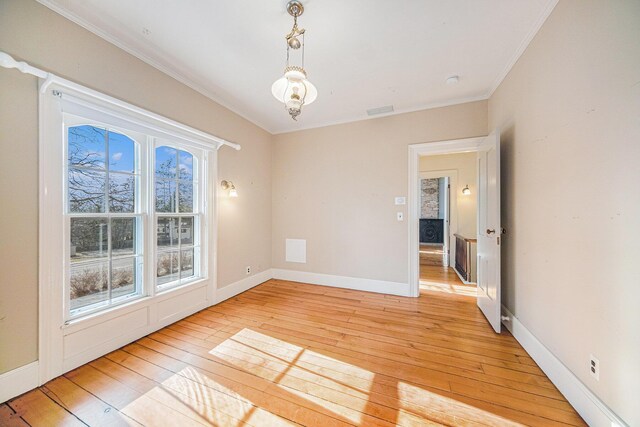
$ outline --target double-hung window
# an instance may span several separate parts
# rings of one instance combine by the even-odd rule
[[[155,160],[154,164],[155,186],[156,250],[156,275],[155,284],[159,291],[186,283],[198,277],[200,269],[200,231],[201,216],[198,197],[198,157],[191,152],[160,142],[155,149]]]
[[[217,150],[223,145],[239,146],[71,82],[55,77],[41,82],[40,94],[39,193],[39,250],[40,330],[39,361],[41,379],[48,380],[213,304],[215,300],[215,190]]]
[[[69,117],[65,127],[67,160],[66,169],[66,208],[68,220],[69,262],[67,292],[69,318],[107,308],[143,294],[144,234],[142,218],[144,211],[140,198],[143,189],[141,185],[141,143],[136,141],[124,131],[119,131],[99,123],[75,124],[84,121],[80,118]],[[136,135],[138,139],[144,143],[144,135]]]
[[[115,124],[110,123],[110,116],[88,115],[63,113],[65,163],[63,196],[64,200],[66,253],[64,281],[65,320],[70,321],[107,310],[137,299],[158,295],[206,278],[206,237],[203,233],[207,218],[203,183],[206,179],[206,150],[177,138],[173,139],[157,132],[149,132],[142,126],[114,120]]]

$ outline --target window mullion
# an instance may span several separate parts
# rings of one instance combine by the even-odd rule
[[[177,219],[178,241],[178,253],[177,257],[178,261],[178,279],[181,284],[182,280],[182,226],[182,217],[178,215]],[[179,165],[178,168],[179,170]],[[178,210],[179,212],[179,207]]]
[[[112,222],[111,217],[107,214],[107,238],[108,260],[107,278],[108,292],[108,305],[111,305],[112,299],[112,271],[113,267],[112,250],[112,241],[111,237],[112,231],[111,233]]]
[[[145,205],[147,212],[146,230],[147,232],[145,241],[147,248],[144,261],[145,263],[146,291],[147,295],[152,297],[156,295],[156,284],[157,252],[156,248],[157,236],[157,215],[155,211],[155,170],[154,166],[155,162],[156,139],[148,135],[145,150],[145,162],[144,164],[145,170],[142,171],[146,181],[146,196]]]
[[[108,305],[111,305],[112,299],[112,270],[113,266],[112,257],[112,251],[111,232],[112,222],[110,214],[109,191],[110,187],[109,148],[109,131],[105,128],[105,163],[104,165],[106,173],[105,184],[105,189],[104,210],[107,215],[107,250],[108,262],[107,275],[108,297]]]
[[[109,214],[110,210],[109,197],[110,178],[109,157],[109,132],[105,129],[105,166],[104,164],[106,174],[105,175],[105,187],[104,212]]]

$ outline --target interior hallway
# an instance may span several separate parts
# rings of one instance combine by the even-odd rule
[[[275,280],[269,281],[220,304],[204,310],[92,362],[0,406],[0,425],[24,426],[77,425],[168,425],[271,426],[290,425],[327,426],[490,425],[581,426],[586,424],[508,332],[496,336],[476,306],[473,286],[463,285],[451,269],[440,267],[424,267],[421,273],[421,296],[416,299]]]
[[[427,244],[421,243],[419,251],[420,255],[420,266],[444,266],[444,244]]]

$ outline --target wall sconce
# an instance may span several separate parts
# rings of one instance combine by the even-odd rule
[[[465,195],[469,195],[471,194],[471,190],[470,190],[468,185],[466,185],[464,189],[463,187],[462,194]]]
[[[221,186],[223,190],[227,190],[229,191],[228,195],[233,198],[238,197],[238,194],[236,189],[234,185],[231,181],[226,180],[222,180],[224,181],[221,181]]]

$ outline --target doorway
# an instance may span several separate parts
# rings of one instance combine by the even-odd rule
[[[476,152],[441,154],[420,156],[419,164],[420,172],[420,290],[433,289],[433,277],[443,277],[449,285],[464,289],[466,295],[473,294],[475,290],[475,262],[471,262],[475,254],[477,215],[476,201],[475,197],[477,184]],[[441,227],[436,231],[428,234],[431,228]],[[434,236],[440,239],[436,242],[430,238]]]
[[[439,266],[447,266],[451,265],[452,249],[451,230],[457,230],[457,210],[455,197],[451,199],[451,188],[455,188],[457,184],[457,170],[442,170],[440,171],[420,171],[420,195],[419,220],[419,239],[420,265]]]
[[[457,255],[464,246],[458,244],[458,236],[461,236],[460,243],[477,241],[477,254],[467,253],[470,259],[466,270],[473,269],[477,272],[478,286],[474,287],[477,295],[477,303],[483,313],[496,332],[500,332],[500,233],[501,227],[499,214],[500,210],[500,147],[499,132],[495,131],[491,135],[483,137],[409,145],[409,190],[408,197],[409,247],[409,281],[411,296],[420,296],[420,232],[419,225],[421,200],[421,158],[464,153],[470,153],[477,166],[477,173],[473,183],[476,195],[472,195],[463,188],[456,188],[451,191],[451,199],[459,193],[472,196],[468,199],[475,199],[477,209],[472,218],[474,225],[472,233],[469,228],[461,234],[459,226],[448,234],[456,238],[455,244],[450,244],[450,250],[456,249],[449,259],[449,264],[457,262]],[[460,206],[450,214],[451,220]],[[437,171],[439,167],[426,170]]]

